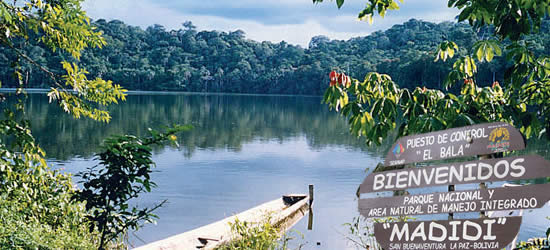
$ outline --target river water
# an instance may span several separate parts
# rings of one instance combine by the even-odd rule
[[[344,223],[350,223],[358,216],[355,194],[357,188],[367,174],[381,161],[391,143],[385,143],[379,147],[366,147],[363,140],[349,135],[345,119],[328,109],[321,101],[320,97],[287,96],[235,95],[165,93],[135,93],[128,96],[127,101],[109,108],[113,117],[111,123],[106,124],[83,119],[76,120],[61,111],[57,106],[48,104],[48,98],[43,94],[29,94],[28,113],[35,136],[47,153],[50,163],[69,172],[76,173],[94,165],[93,154],[98,151],[102,140],[112,134],[130,134],[145,135],[148,127],[159,128],[163,125],[176,124],[191,124],[195,128],[178,136],[179,148],[169,147],[155,148],[154,159],[157,165],[152,178],[159,185],[150,193],[142,196],[136,203],[141,206],[151,206],[166,199],[168,203],[156,211],[159,218],[157,225],[148,225],[129,236],[135,247],[176,234],[213,222],[289,193],[307,193],[309,184],[315,185],[315,199],[313,213],[313,230],[307,230],[307,218],[302,219],[295,227],[293,246],[304,244],[303,249],[355,249],[347,239],[348,230]],[[526,212],[520,233],[520,239],[543,235],[550,223],[545,217],[550,215],[550,210],[548,206],[542,209]],[[532,153],[546,153],[547,143],[536,142],[527,149]],[[414,190],[412,193],[442,191],[447,187]],[[443,219],[447,216],[436,216],[431,218]],[[491,187],[503,184],[492,182]]]

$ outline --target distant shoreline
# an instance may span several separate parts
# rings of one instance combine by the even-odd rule
[[[241,93],[219,92],[198,92],[176,91],[158,91],[136,90],[128,90],[126,93],[130,95],[146,95],[150,94],[161,95],[183,95],[187,94],[202,95],[230,95],[253,96],[266,96],[301,97],[307,97],[314,98],[323,97],[320,95],[307,95],[285,94],[276,94],[254,93]],[[47,93],[50,89],[40,88],[24,88],[27,93],[43,94]],[[16,91],[16,88],[0,88],[0,93],[12,93]]]

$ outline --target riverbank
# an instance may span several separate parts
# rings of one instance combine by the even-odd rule
[[[158,91],[136,90],[128,90],[126,93],[130,95],[180,95],[184,94],[195,95],[217,95],[224,96],[228,95],[235,96],[271,96],[278,97],[276,96],[285,97],[310,97],[319,98],[323,96],[319,95],[304,95],[282,94],[266,94],[244,93],[218,92],[199,92],[177,91]],[[50,89],[42,88],[25,88],[26,93],[48,93]],[[12,93],[18,90],[15,88],[0,88],[0,93]]]

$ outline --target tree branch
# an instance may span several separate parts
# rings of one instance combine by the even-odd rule
[[[58,87],[63,88],[65,88],[58,82],[57,78],[60,77],[60,76],[51,71],[38,63],[31,58],[27,55],[18,49],[14,47],[12,43],[8,40],[2,37],[0,37],[1,41],[14,51],[22,58],[26,60],[37,67],[42,71],[46,73],[54,82]]]

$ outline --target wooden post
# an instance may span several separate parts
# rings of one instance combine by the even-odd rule
[[[448,191],[450,192],[455,191],[455,185],[449,185],[448,187]],[[454,218],[454,213],[449,213],[448,216],[448,220],[453,220]]]
[[[315,185],[311,184],[309,186],[309,206],[312,207],[314,195],[314,186]]]
[[[308,230],[312,230],[313,224],[313,212],[312,208],[314,195],[314,186],[315,185],[311,184],[309,186],[309,208],[308,225]]]
[[[308,221],[308,225],[307,229],[310,230],[312,230],[313,224],[313,211],[311,206],[309,209]]]
[[[481,182],[479,185],[479,188],[482,189],[487,189],[487,186],[485,182]],[[480,154],[479,159],[487,159],[491,158],[491,155],[489,154],[487,155],[481,155]],[[487,217],[486,212],[487,211],[480,211],[480,218],[485,218]]]

